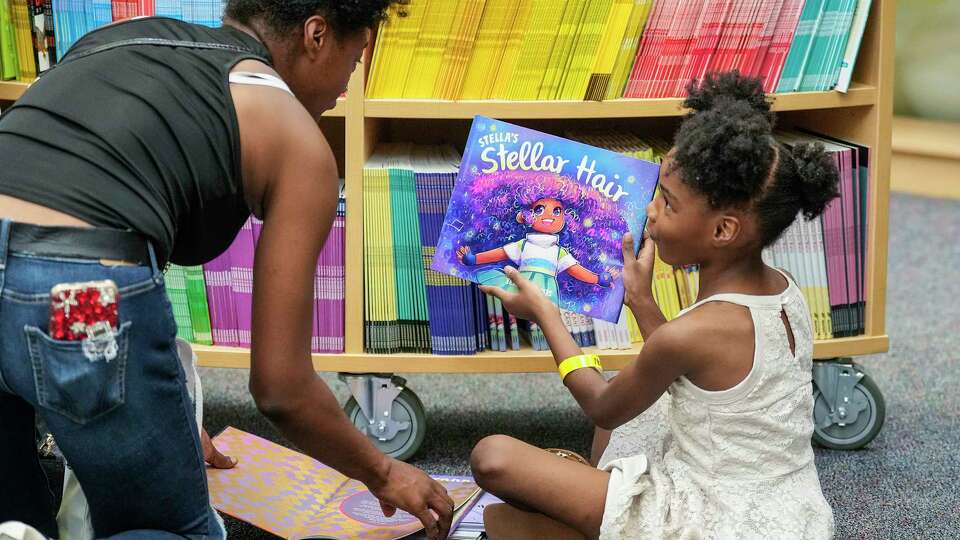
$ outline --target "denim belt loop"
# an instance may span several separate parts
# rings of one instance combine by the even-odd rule
[[[163,270],[159,266],[155,249],[151,241],[147,241],[147,245],[151,268],[153,275],[153,279],[156,284],[161,285],[163,284]]]
[[[10,219],[2,219],[0,222],[0,293],[1,295],[4,287],[4,279],[8,253],[9,240],[12,222]]]

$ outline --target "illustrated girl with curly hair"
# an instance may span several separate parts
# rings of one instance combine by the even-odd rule
[[[565,203],[555,198],[546,197],[536,200],[525,210],[520,210],[516,215],[517,222],[529,226],[530,230],[523,239],[486,251],[474,254],[469,246],[461,246],[457,251],[458,260],[464,265],[471,266],[491,264],[509,260],[517,267],[520,273],[536,285],[555,305],[560,303],[557,276],[564,272],[582,282],[610,288],[617,274],[616,269],[608,268],[599,273],[595,273],[581,265],[569,251],[559,244],[559,233],[566,227]],[[495,286],[509,290],[514,285],[501,269],[488,269],[477,272],[476,277],[481,284]]]

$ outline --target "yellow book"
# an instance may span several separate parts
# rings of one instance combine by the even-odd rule
[[[399,6],[405,9],[406,15],[396,18],[396,37],[389,62],[383,62],[386,70],[381,81],[383,85],[383,98],[403,98],[403,91],[421,27],[423,23],[428,0],[410,0],[407,4]]]
[[[447,37],[442,56],[440,72],[435,83],[434,94],[438,99],[451,100],[458,97],[468,58],[468,51],[472,50],[482,14],[485,0],[458,0],[453,17],[453,21]]]
[[[538,100],[552,100],[557,99],[561,81],[569,61],[572,46],[575,40],[577,30],[580,25],[587,0],[568,0],[565,11],[560,23],[558,34],[545,71],[544,78],[539,91]]]
[[[485,5],[484,11],[459,98],[465,100],[485,99],[489,94],[495,74],[492,72],[493,66],[497,66],[503,54],[502,36],[505,35],[504,29],[510,24],[517,10],[517,3],[510,0],[488,0]]]
[[[403,94],[404,98],[422,99],[435,98],[434,89],[440,71],[447,38],[451,30],[452,24],[457,7],[457,0],[427,0],[427,6],[424,11],[424,16],[408,71]]]
[[[569,65],[561,84],[558,98],[568,100],[582,100],[590,80],[591,69],[594,63],[608,16],[615,0],[590,0],[584,13]]]
[[[608,100],[621,98],[629,75],[633,67],[641,37],[651,8],[654,0],[634,0],[628,23],[624,32],[610,78],[610,82],[607,86],[604,98]]]
[[[549,56],[565,6],[566,0],[553,1],[549,0],[532,0],[529,30],[522,38],[519,50],[517,63],[513,73],[512,79],[507,91],[507,99],[514,100],[525,100],[536,99],[545,68],[545,64]]]
[[[531,18],[533,11],[533,0],[518,0],[516,13],[512,25],[508,20],[509,31],[506,35],[505,49],[490,91],[486,98],[493,99],[507,99],[508,89],[512,83],[515,70],[519,60],[524,37],[529,33]]]
[[[593,64],[587,90],[583,99],[599,101],[603,99],[616,61],[620,45],[623,40],[633,5],[633,0],[615,0],[611,8],[604,26],[599,47]]]
[[[384,81],[390,68],[393,64],[392,55],[396,45],[396,32],[401,18],[406,16],[406,5],[395,4],[389,8],[387,16],[379,26],[374,46],[370,69],[365,90],[366,97],[375,98],[384,98]]]
[[[12,1],[12,14],[18,58],[18,80],[24,82],[33,81],[37,75],[37,67],[34,55],[34,48],[31,27],[31,20],[26,0]]]

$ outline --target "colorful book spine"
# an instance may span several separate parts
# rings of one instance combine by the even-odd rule
[[[190,342],[194,341],[194,337],[188,298],[186,277],[183,266],[172,265],[166,270],[164,278],[166,291],[171,305],[174,318],[177,328],[177,335],[182,338]]]
[[[209,307],[206,290],[203,268],[199,266],[184,267],[186,282],[186,289],[194,342],[203,345],[213,345]]]

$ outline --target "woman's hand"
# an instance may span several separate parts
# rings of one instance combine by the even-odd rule
[[[653,302],[652,287],[653,271],[655,250],[654,242],[650,240],[649,236],[644,230],[644,240],[638,254],[634,254],[634,245],[632,233],[625,234],[622,240],[622,249],[624,264],[622,276],[625,290],[624,303],[631,308],[645,302]]]
[[[204,461],[215,469],[226,469],[233,468],[237,463],[237,459],[233,457],[224,456],[213,444],[208,434],[205,429],[201,429],[201,442],[203,453]]]
[[[504,271],[505,275],[517,286],[518,292],[510,292],[498,287],[481,285],[480,290],[487,294],[495,295],[502,302],[505,310],[519,318],[529,320],[539,324],[542,318],[554,314],[559,314],[559,307],[546,297],[541,290],[511,266],[505,266]]]

